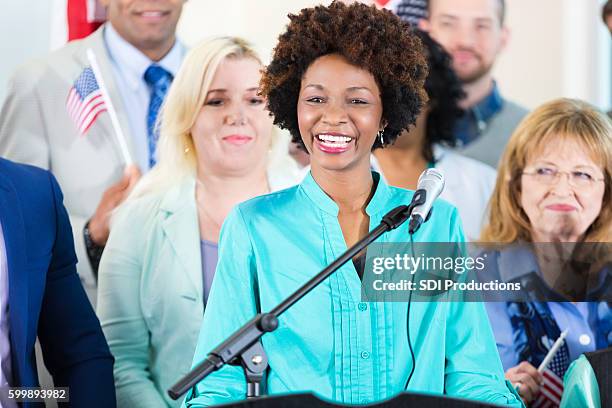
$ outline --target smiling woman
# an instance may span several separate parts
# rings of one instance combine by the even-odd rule
[[[517,128],[507,146],[499,168],[497,182],[490,206],[491,210],[488,225],[484,228],[481,240],[489,242],[510,243],[519,240],[534,242],[575,242],[580,239],[589,242],[612,242],[612,198],[610,189],[612,177],[612,128],[608,119],[595,108],[582,101],[569,99],[559,99],[543,105],[530,114]],[[571,229],[561,226],[568,221],[567,216],[572,220]],[[570,231],[568,235],[562,231]]]
[[[356,161],[369,161],[370,153],[377,134],[383,134],[384,124],[382,117],[383,108],[379,88],[373,75],[368,71],[351,64],[343,57],[337,54],[331,54],[320,57],[311,64],[303,77],[297,107],[300,134],[304,136],[303,141],[311,156],[311,161],[328,168],[340,169],[344,167],[349,167]]]
[[[311,153],[311,171],[299,186],[259,197],[238,205],[227,218],[220,240],[219,262],[193,363],[198,365],[212,349],[257,313],[269,311],[381,222],[382,217],[396,206],[410,202],[414,192],[388,186],[370,167],[370,152],[391,142],[414,121],[426,98],[423,85],[427,69],[422,46],[416,36],[394,14],[358,3],[348,6],[336,1],[330,5],[304,9],[297,15],[290,15],[291,23],[280,37],[271,62],[263,75],[263,90],[276,123],[288,129],[295,140]],[[264,385],[269,394],[312,391],[329,400],[360,405],[389,398],[405,390],[458,396],[520,407],[519,400],[503,381],[503,374],[483,305],[476,303],[457,304],[417,302],[410,307],[403,302],[379,303],[362,302],[360,295],[365,270],[363,253],[349,262],[280,317],[278,330],[261,338],[270,366]],[[247,390],[241,368],[226,366],[201,381],[186,397],[186,407],[202,407],[244,398]],[[415,241],[462,242],[464,237],[455,207],[438,200],[432,217],[414,236]],[[408,239],[408,226],[403,226],[380,237],[383,242],[401,242]]]
[[[561,399],[562,379],[570,363],[582,353],[612,346],[612,312],[609,305],[609,288],[604,279],[610,272],[610,244],[612,237],[612,125],[606,116],[585,102],[571,99],[559,99],[547,103],[536,109],[523,120],[512,136],[501,160],[496,187],[490,205],[490,216],[481,238],[485,242],[512,244],[491,254],[488,271],[493,279],[523,281],[528,276],[533,287],[543,288],[538,297],[522,302],[487,303],[487,308],[508,379],[516,385],[525,402],[540,400],[537,404],[551,403],[558,405]],[[543,375],[535,368],[541,364],[553,343],[565,329],[569,332],[564,344]],[[582,256],[581,251],[593,254],[596,261],[571,263],[566,260]],[[604,299],[598,299],[597,293],[604,293]],[[543,298],[560,301],[542,302]],[[570,293],[581,293],[572,298]]]
[[[115,360],[114,372],[119,407],[155,407],[178,404],[161,391],[167,388],[188,369],[217,263],[217,243],[222,223],[233,205],[252,197],[294,184],[291,169],[271,159],[270,154],[275,145],[272,120],[258,91],[262,67],[258,56],[243,40],[235,38],[217,38],[202,43],[191,49],[173,83],[161,112],[157,165],[141,180],[113,220],[113,228],[100,265],[99,282],[98,314]]]

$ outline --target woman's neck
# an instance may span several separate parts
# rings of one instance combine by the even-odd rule
[[[535,229],[532,233],[532,242],[537,243],[563,243],[567,245],[578,242],[582,239],[582,234],[569,233],[565,234],[551,234],[541,233]]]
[[[368,160],[367,165],[361,165],[349,170],[339,171],[324,169],[315,165],[311,166],[312,177],[323,190],[338,206],[340,212],[353,212],[363,210],[367,205],[372,191],[373,179]]]
[[[259,195],[269,192],[269,187],[267,173],[264,168],[257,171],[252,171],[234,175],[217,175],[207,171],[198,171],[197,176],[198,185],[200,192],[205,197],[206,203],[200,203],[208,208],[225,207],[224,203],[231,207],[238,203]],[[214,202],[214,206],[210,204]]]
[[[376,150],[374,154],[387,181],[392,185],[404,188],[415,189],[420,175],[429,165],[423,154],[425,139],[425,127],[413,127],[409,132],[405,132],[399,136],[395,144],[385,148]]]
[[[218,242],[221,227],[225,219],[234,206],[239,203],[270,191],[266,169],[264,167],[239,175],[217,175],[209,171],[198,169],[195,195],[197,207],[200,238],[209,241]]]

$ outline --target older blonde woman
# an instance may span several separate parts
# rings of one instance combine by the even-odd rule
[[[491,263],[499,278],[509,282],[531,273],[543,288],[554,288],[564,277],[559,274],[562,262],[552,253],[556,250],[570,250],[587,245],[604,245],[612,241],[612,124],[606,116],[585,102],[569,99],[559,99],[541,106],[525,118],[511,138],[499,166],[497,182],[491,203],[489,220],[482,233],[482,241],[506,244],[519,242],[526,244],[497,251]],[[525,402],[540,405],[546,400],[557,406],[561,398],[561,380],[570,362],[584,352],[612,346],[612,315],[606,302],[551,302],[529,301],[486,304],[507,377],[518,389]],[[569,332],[565,343],[542,374],[537,369],[552,344],[566,328]],[[598,292],[597,282],[582,282],[590,292]]]
[[[100,265],[98,311],[105,334],[116,360],[114,371],[119,407],[162,407],[179,404],[167,398],[165,390],[189,369],[217,260],[217,243],[221,226],[228,212],[237,203],[293,184],[290,170],[271,158],[273,126],[264,98],[258,94],[261,63],[255,52],[242,40],[234,38],[217,38],[198,45],[189,52],[171,87],[161,117],[158,165],[137,186],[125,205],[120,209],[113,222],[113,229]]]

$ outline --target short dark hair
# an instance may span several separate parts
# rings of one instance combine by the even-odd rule
[[[607,24],[607,21],[606,21],[609,16],[612,15],[612,0],[608,0],[602,9],[602,18],[605,24]]]
[[[464,110],[459,107],[459,103],[466,95],[462,88],[462,83],[452,68],[452,59],[442,46],[430,37],[428,33],[416,29],[415,33],[419,36],[426,50],[429,72],[425,82],[425,89],[429,98],[429,111],[427,115],[425,137],[425,142],[423,148],[423,156],[429,162],[434,162],[433,148],[434,144],[443,144],[452,147],[456,145],[456,135],[454,131],[454,127],[458,119],[464,114]]]
[[[391,12],[357,2],[350,5],[335,1],[330,5],[302,9],[298,15],[289,15],[290,22],[275,47],[272,60],[265,70],[262,79],[262,92],[268,99],[268,108],[274,117],[274,123],[290,132],[294,143],[305,149],[298,127],[297,106],[302,77],[310,65],[319,57],[330,54],[339,54],[351,63],[372,73],[380,89],[383,108],[382,116],[386,124],[383,135],[385,143],[392,143],[402,131],[414,124],[421,109],[428,100],[423,84],[428,71],[423,47],[419,39],[406,24]],[[377,137],[372,149],[383,146]]]
[[[506,4],[505,0],[498,0],[499,8],[499,16],[500,26],[503,26],[505,22],[506,12]],[[435,1],[433,0],[427,0],[428,8],[428,14],[430,14],[431,4],[432,1]]]

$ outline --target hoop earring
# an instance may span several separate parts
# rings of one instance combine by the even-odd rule
[[[383,133],[384,135],[384,129],[378,132],[377,135],[380,141],[381,147],[384,147],[385,143],[384,142],[384,138]]]

